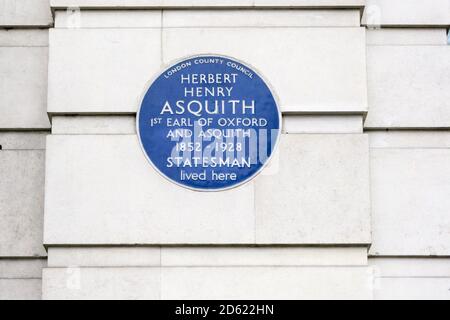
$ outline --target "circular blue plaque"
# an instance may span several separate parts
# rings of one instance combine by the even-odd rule
[[[137,130],[140,143],[147,158],[160,174],[180,186],[199,191],[215,191],[224,190],[241,185],[256,176],[268,162],[277,144],[281,131],[281,114],[274,95],[269,87],[257,72],[249,66],[229,57],[210,55],[203,55],[188,58],[172,65],[163,71],[150,85],[146,91],[137,114]]]

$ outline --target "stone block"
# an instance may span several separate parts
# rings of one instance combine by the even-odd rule
[[[42,288],[44,300],[152,300],[159,299],[160,295],[160,272],[159,268],[47,268],[43,270]]]
[[[363,133],[363,117],[359,115],[332,116],[322,115],[295,115],[285,114],[283,117],[283,132],[289,134],[324,134],[328,133],[332,134],[353,133]]]
[[[381,29],[372,29],[367,31],[367,44],[372,46],[375,45],[446,45],[447,41],[446,28],[383,28]]]
[[[88,135],[101,134],[105,135],[110,134],[112,135],[117,134],[125,135],[126,134],[131,134],[136,135],[136,117],[128,115],[116,116],[113,115],[109,116],[52,116],[52,134],[77,135]]]
[[[258,10],[165,10],[163,13],[163,28],[182,27],[360,27],[360,10]]]
[[[198,266],[277,266],[281,267],[294,266],[360,266],[367,265],[367,248],[362,247],[342,248],[296,247],[261,247],[255,248],[247,247],[243,248],[223,247],[194,247],[190,248],[176,247],[163,247],[161,250],[161,264],[163,267]]]
[[[55,28],[62,29],[77,29],[81,28],[85,29],[100,28],[160,28],[162,11],[160,10],[122,10],[118,11],[112,10],[81,10],[75,6],[73,9],[57,11],[55,13]]]
[[[365,124],[365,128],[446,128],[450,127],[450,73],[450,46],[368,46],[367,72],[368,76],[368,91],[370,110]]]
[[[46,43],[47,31],[27,31],[21,30],[20,32],[4,31],[0,31],[0,129],[46,129],[50,128],[50,123],[46,113],[47,95],[47,72],[48,50]]]
[[[399,26],[408,27],[423,26],[427,27],[444,26],[450,25],[450,0],[435,0],[431,1],[413,0],[404,1],[402,0],[366,0],[366,5],[363,16],[362,23],[368,26],[378,27],[379,26]]]
[[[284,299],[288,300],[299,299],[372,299],[372,282],[371,275],[368,269],[364,267],[272,267],[242,267],[208,268],[204,267],[196,268],[175,268],[163,268],[161,278],[162,284],[161,295],[162,299],[170,299],[181,300],[190,299],[251,300]]]
[[[48,112],[52,114],[107,113],[135,113],[139,104],[146,85],[159,70],[161,66],[161,32],[156,29],[55,29],[50,31],[49,91]]]
[[[450,255],[450,218],[448,214],[450,207],[450,182],[448,178],[450,174],[450,150],[446,148],[437,149],[433,148],[401,148],[395,149],[371,149],[371,174],[373,243],[370,251],[371,255],[422,256]]]
[[[225,244],[254,243],[254,199],[252,183],[228,191],[201,193],[178,187],[160,176],[146,160],[135,135],[89,135],[66,136],[62,134],[47,137],[46,196],[44,243],[49,244],[102,244],[113,245],[136,244]]]
[[[369,262],[370,266],[374,269],[377,277],[390,278],[394,277],[397,278],[412,278],[416,277],[443,278],[445,277],[450,278],[450,258],[442,257],[443,258],[418,257],[414,258],[406,257],[401,258],[395,257],[370,257]]]
[[[163,44],[164,62],[168,63],[181,57],[198,54],[213,53],[231,56],[250,64],[264,76],[272,86],[281,106],[283,112],[310,113],[363,113],[367,112],[366,61],[365,30],[361,28],[169,28],[163,30]]]
[[[0,27],[50,27],[53,23],[53,19],[50,7],[49,0],[0,0]]]
[[[47,131],[19,132],[9,131],[11,132],[0,132],[0,143],[2,150],[45,150]]]
[[[42,242],[44,206],[44,162],[45,152],[42,150],[1,150],[0,155],[0,219],[2,222],[0,225],[0,256],[13,257],[45,256],[46,254]]]
[[[50,247],[48,257],[48,266],[51,267],[136,267],[161,266],[161,249],[158,247]]]
[[[370,211],[368,136],[360,134],[330,135],[310,135],[290,134],[282,136],[279,147],[279,168],[276,174],[256,177],[255,183],[256,215],[256,243],[311,244],[369,244],[371,240]]]
[[[42,294],[41,292],[42,288],[42,279],[4,279],[0,278],[0,300],[41,300]]]
[[[69,7],[94,8],[110,8],[114,9],[135,8],[191,8],[195,7],[206,8],[228,8],[232,7],[237,8],[254,8],[256,7],[267,8],[328,8],[333,7],[341,9],[356,8],[362,9],[365,4],[365,0],[279,0],[50,0],[51,7],[55,9],[63,9]]]
[[[379,278],[376,283],[376,288],[374,291],[374,298],[378,300],[450,300],[450,278],[431,278],[426,277],[422,278]]]
[[[446,149],[450,148],[450,132],[446,131],[419,131],[409,130],[407,131],[391,131],[387,132],[377,131],[373,131],[369,133],[370,141],[370,147],[373,149],[414,149]]]
[[[28,258],[15,258],[17,259],[2,258],[0,261],[0,279],[38,279],[42,278],[42,269],[48,264],[45,258],[34,259]]]

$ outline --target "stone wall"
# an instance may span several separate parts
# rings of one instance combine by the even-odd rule
[[[41,287],[42,269],[46,264],[47,253],[43,246],[45,159],[46,136],[50,131],[50,122],[47,113],[48,28],[52,26],[53,20],[49,2],[44,0],[0,0],[0,214],[0,299],[41,299]]]
[[[125,0],[0,0],[0,221],[0,299],[122,299],[246,299],[347,299],[450,298],[450,216],[450,152],[450,47],[447,43],[447,29],[450,25],[450,0],[439,0],[431,4],[423,1],[379,0],[256,0],[191,1]],[[229,55],[249,63],[269,81],[278,97],[283,113],[283,134],[276,155],[260,176],[243,186],[223,192],[200,193],[178,187],[158,175],[142,155],[136,134],[135,115],[146,83],[166,65],[182,57],[205,53]]]

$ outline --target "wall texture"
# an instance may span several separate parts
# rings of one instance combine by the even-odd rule
[[[352,0],[226,0],[222,1],[92,0],[0,0],[0,299],[227,299],[450,299],[450,200],[450,90],[450,47],[447,41],[447,30],[450,26],[450,1]],[[135,130],[135,116],[145,84],[166,65],[181,57],[204,53],[229,55],[250,63],[268,79],[279,99],[283,113],[283,136],[274,159],[261,175],[244,186],[220,193],[199,193],[177,187],[159,176],[142,156]]]
[[[36,0],[0,0],[0,7],[0,299],[42,299],[41,287],[42,269],[46,264],[47,253],[43,246],[45,159],[46,136],[50,129],[50,122],[47,113],[48,28],[54,23],[48,1]]]

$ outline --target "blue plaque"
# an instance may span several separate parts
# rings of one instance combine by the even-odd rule
[[[209,55],[191,57],[172,65],[163,71],[150,85],[146,91],[137,114],[137,132],[145,156],[160,174],[180,186],[199,191],[215,191],[224,190],[241,185],[256,176],[268,162],[277,144],[281,131],[281,114],[274,95],[269,87],[257,72],[247,65],[229,57]]]

